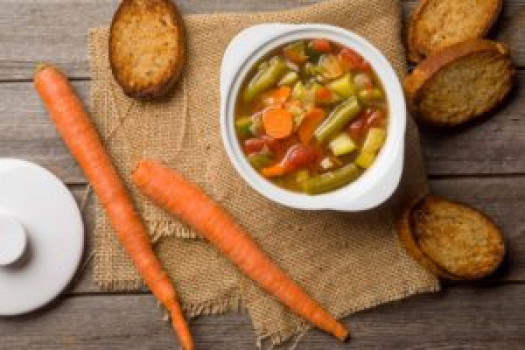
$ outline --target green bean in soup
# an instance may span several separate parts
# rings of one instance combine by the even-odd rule
[[[388,106],[383,87],[372,67],[358,52],[334,42],[322,38],[296,41],[278,48],[263,58],[259,64],[248,74],[239,94],[235,111],[235,125],[240,145],[248,161],[259,174],[274,184],[285,189],[310,195],[316,195],[337,190],[355,181],[374,163],[387,138]]]

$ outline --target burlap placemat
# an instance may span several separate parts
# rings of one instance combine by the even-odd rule
[[[408,128],[406,166],[403,183],[396,196],[380,209],[359,214],[296,211],[273,204],[249,189],[232,168],[223,149],[219,133],[219,69],[224,50],[234,35],[245,28],[261,22],[326,23],[347,28],[367,38],[384,52],[400,75],[404,73],[405,65],[400,36],[400,10],[398,0],[334,0],[289,11],[262,13],[193,15],[185,17],[188,39],[188,59],[181,81],[170,97],[158,102],[140,102],[126,98],[113,80],[109,67],[107,52],[108,30],[104,28],[93,29],[90,34],[91,92],[93,118],[119,170],[126,181],[155,242],[157,251],[180,292],[183,305],[190,315],[197,315],[224,312],[246,307],[251,315],[258,340],[270,338],[277,343],[309,327],[241,275],[203,240],[176,238],[196,236],[188,228],[149,203],[130,185],[130,173],[141,158],[147,157],[163,161],[197,183],[211,196],[222,204],[253,236],[268,253],[310,294],[337,316],[341,316],[416,293],[435,291],[439,288],[437,280],[409,258],[399,244],[395,233],[394,212],[400,201],[428,191],[416,128],[410,119]],[[103,210],[98,206],[95,239],[95,281],[105,289],[113,291],[131,290],[142,287],[142,282],[117,242]]]

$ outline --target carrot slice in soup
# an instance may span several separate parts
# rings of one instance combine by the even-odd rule
[[[316,51],[320,52],[327,53],[331,51],[331,46],[329,41],[324,39],[315,39],[310,42],[310,47]]]
[[[281,105],[283,104],[288,100],[290,96],[292,91],[291,87],[287,86],[283,86],[273,90],[272,90],[263,95],[263,102],[268,106]]]
[[[267,135],[277,139],[281,139],[290,136],[293,130],[293,119],[292,114],[288,111],[284,109],[280,108],[270,108],[263,113],[263,122],[265,129]]]
[[[313,136],[315,131],[324,119],[326,115],[325,111],[320,108],[314,108],[309,111],[305,113],[303,121],[300,126],[297,132],[300,140],[304,144],[308,144],[311,140]]]
[[[323,86],[315,91],[315,100],[321,104],[324,103],[329,103],[333,98],[333,92],[329,89],[328,88]]]
[[[281,176],[292,172],[303,167],[307,167],[317,160],[318,156],[318,152],[312,147],[301,144],[295,144],[288,149],[286,154],[280,163],[263,169],[261,171],[262,175],[268,178]]]
[[[286,172],[286,168],[282,165],[278,163],[272,166],[265,168],[262,169],[261,172],[262,175],[268,178],[277,177],[284,175]]]

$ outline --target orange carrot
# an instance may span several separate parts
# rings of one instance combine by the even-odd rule
[[[310,47],[319,52],[327,53],[331,51],[331,46],[329,41],[325,39],[315,39],[311,41],[310,46]]]
[[[188,181],[176,172],[158,163],[144,159],[133,173],[132,179],[141,191],[159,205],[198,231],[244,273],[294,312],[314,325],[344,341],[349,335],[348,330],[316,302],[312,299],[279,268],[257,245],[243,229],[215,202],[194,184]]]
[[[279,163],[262,169],[261,174],[267,178],[276,177],[291,173],[296,170],[302,168],[307,168],[313,165],[313,164],[319,157],[319,152],[315,148],[302,144],[295,144],[289,148],[284,156]]]
[[[263,114],[263,124],[267,135],[277,139],[281,139],[290,136],[293,131],[293,119],[292,114],[288,111],[284,109],[280,108],[268,108]]]
[[[333,100],[334,96],[334,94],[331,90],[326,87],[321,87],[315,91],[315,101],[319,103],[320,104],[324,104],[329,103]]]
[[[266,177],[268,178],[277,177],[284,175],[286,173],[286,169],[285,168],[282,164],[279,163],[272,166],[261,169],[261,174]]]
[[[178,334],[182,347],[187,350],[194,349],[193,341],[187,324],[183,314],[173,285],[154,252],[146,229],[139,215],[136,211],[126,189],[100,139],[94,126],[91,121],[80,100],[75,93],[66,76],[53,66],[42,64],[37,67],[34,79],[34,85],[58,131],[85,174],[106,211],[119,240],[130,257],[147,285],[158,300],[166,307],[170,314],[173,327]]]
[[[270,106],[281,105],[285,103],[291,95],[292,89],[288,86],[283,86],[276,89],[272,90],[268,92],[263,95],[262,99],[267,106]]]
[[[299,138],[303,144],[308,144],[312,138],[317,128],[325,118],[326,114],[324,110],[320,108],[313,108],[305,113],[304,118],[297,132],[299,136]]]

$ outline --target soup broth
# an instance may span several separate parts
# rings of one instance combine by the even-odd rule
[[[261,59],[249,73],[240,90],[235,109],[235,124],[238,141],[247,159],[256,171],[272,183],[287,190],[314,195],[336,190],[358,179],[374,162],[386,139],[388,120],[388,105],[383,86],[369,63],[358,52],[334,42],[323,39],[313,39],[293,42],[278,48]]]

